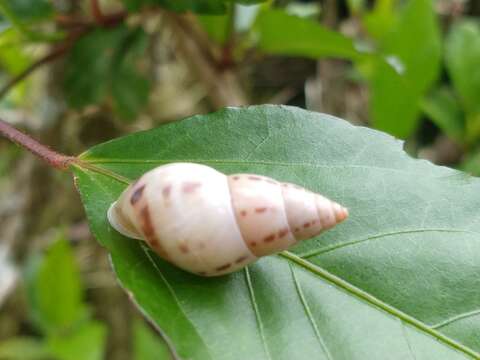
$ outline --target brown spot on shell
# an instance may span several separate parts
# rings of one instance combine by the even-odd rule
[[[285,236],[289,233],[289,229],[288,228],[284,228],[282,229],[278,232],[278,236],[279,238],[283,238]]]
[[[294,230],[294,232],[299,232],[300,230],[299,226],[298,228],[297,226]]]
[[[168,199],[170,195],[172,187],[171,185],[166,185],[162,190],[162,194],[165,199]]]
[[[245,210],[241,210],[240,213],[241,216],[245,217],[247,215],[247,211]]]
[[[253,242],[250,242],[250,244],[252,247],[256,247],[257,243],[255,241],[251,241]]]
[[[130,201],[131,205],[135,205],[140,199],[142,195],[145,188],[145,184],[141,186],[134,191],[130,199]]]
[[[260,177],[256,176],[248,176],[249,181],[250,180],[257,181],[261,181],[264,180]]]
[[[199,271],[201,272],[198,272],[198,275],[204,276],[207,275],[207,272],[203,271]]]
[[[227,264],[222,265],[216,268],[215,270],[218,271],[222,271],[228,269],[231,265],[231,263],[227,263]]]
[[[303,227],[306,228],[310,227],[311,223],[310,225],[310,222],[307,222],[303,224]]]
[[[240,179],[240,176],[233,176],[232,179],[236,181]]]
[[[271,234],[267,236],[262,240],[267,243],[270,242],[274,241],[276,237],[276,235],[275,234]]]
[[[243,262],[248,259],[249,256],[248,255],[244,255],[240,257],[235,260],[235,263],[238,264]]]
[[[144,206],[140,212],[141,222],[141,227],[144,234],[147,239],[147,240],[151,238],[153,239],[155,236],[155,231],[152,223],[148,206]]]
[[[258,207],[260,208],[255,208],[255,212],[258,213],[262,213],[266,211],[267,209],[267,207]]]
[[[179,244],[179,246],[180,251],[184,254],[187,254],[189,252],[189,248],[187,244],[183,243]]]
[[[159,240],[156,235],[155,230],[152,223],[148,206],[144,206],[140,212],[141,229],[145,238],[146,242],[161,256],[166,259],[170,258],[165,250],[161,245]]]
[[[195,191],[198,188],[202,186],[202,184],[197,182],[185,182],[182,187],[182,191],[185,193],[191,193]]]

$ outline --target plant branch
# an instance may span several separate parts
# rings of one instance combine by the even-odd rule
[[[124,20],[127,15],[127,11],[122,11],[112,14],[105,14],[102,12],[99,0],[90,0],[91,13],[97,25],[105,27],[113,26]]]
[[[228,19],[226,27],[226,34],[225,41],[222,47],[221,57],[218,63],[218,66],[221,71],[231,68],[235,66],[234,54],[233,53],[235,45],[235,34],[236,12],[235,3],[230,3],[228,10]]]
[[[167,19],[169,19],[177,39],[177,43],[179,51],[207,88],[209,98],[214,108],[219,108],[227,106],[239,106],[248,104],[246,95],[240,85],[236,74],[231,70],[219,71],[218,62],[212,51],[212,46],[205,34],[193,17],[180,15],[171,13],[167,13]]]
[[[101,8],[98,0],[90,0],[91,13],[95,20],[98,24],[103,25],[105,20],[105,19],[101,10]]]
[[[58,17],[57,21],[63,24],[66,23],[70,25],[74,25],[75,28],[69,32],[67,38],[53,49],[50,53],[36,61],[19,74],[15,76],[4,86],[0,90],[0,99],[4,97],[12,88],[40,67],[63,56],[74,44],[79,38],[96,28],[99,24],[86,23],[65,17]],[[108,27],[114,26],[124,20],[127,14],[124,11],[106,16],[102,15],[102,22],[101,26]]]
[[[3,86],[0,90],[0,99],[4,97],[12,88],[41,66],[57,59],[63,55],[67,51],[69,47],[67,46],[60,46],[55,49],[51,52],[45,56],[41,58],[32,64],[23,71],[9,80],[7,84]]]
[[[31,137],[23,133],[8,123],[0,119],[0,134],[14,143],[26,149],[53,167],[60,170],[66,170],[77,158],[55,152]]]

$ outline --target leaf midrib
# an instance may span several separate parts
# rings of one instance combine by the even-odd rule
[[[327,165],[311,163],[285,162],[270,161],[250,160],[234,160],[224,159],[226,160],[204,159],[171,159],[167,160],[161,159],[108,159],[104,158],[100,159],[96,158],[87,158],[88,153],[84,153],[79,157],[89,164],[147,164],[156,165],[167,164],[177,162],[190,162],[206,164],[229,165],[254,165],[269,166],[292,167],[301,167],[331,169],[355,168],[360,169],[370,169],[388,171],[403,173],[409,173],[409,171],[402,169],[375,166],[351,164],[335,165]]]
[[[452,339],[413,317],[387,304],[368,293],[360,289],[320,267],[306,260],[295,254],[288,251],[283,251],[277,255],[283,257],[288,260],[320,277],[326,281],[366,303],[370,305],[378,308],[423,332],[433,337],[447,346],[472,357],[475,359],[480,359],[480,354],[466,346]],[[89,159],[87,163],[81,161],[74,165],[82,171],[88,170],[111,178],[124,184],[128,184],[132,181],[110,170],[96,166]],[[245,164],[244,162],[236,162],[238,163]],[[198,162],[202,160],[194,160]],[[276,162],[272,164],[278,165]],[[126,183],[123,179],[127,179]]]

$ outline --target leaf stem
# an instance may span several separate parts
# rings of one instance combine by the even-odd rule
[[[103,175],[114,179],[124,184],[129,185],[132,183],[132,180],[116,173],[107,169],[103,168],[82,160],[77,158],[76,157],[73,165],[74,165],[83,170],[89,170]]]
[[[20,131],[8,123],[0,119],[0,135],[6,138],[29,151],[39,158],[46,162],[53,167],[60,170],[65,170],[77,159],[74,157],[65,155],[52,150],[31,137]]]
[[[370,294],[358,288],[344,280],[334,275],[322,268],[288,251],[282,251],[279,255],[314,273],[327,281],[365,301],[377,307],[393,316],[425,333],[426,333],[452,348],[464,353],[476,359],[480,359],[480,354],[458,342],[450,338],[430,327],[424,323],[383,302]]]

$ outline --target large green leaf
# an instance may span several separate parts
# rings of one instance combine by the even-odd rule
[[[480,182],[465,174],[408,157],[401,149],[401,143],[389,136],[367,128],[357,127],[337,118],[283,106],[260,106],[244,108],[229,108],[213,114],[199,116],[96,146],[81,156],[85,165],[74,167],[77,182],[92,230],[101,244],[110,251],[114,269],[121,283],[141,309],[168,337],[182,358],[197,359],[382,359],[457,359],[480,358],[479,274]],[[152,167],[174,161],[192,161],[210,165],[226,173],[253,172],[296,183],[335,199],[350,208],[349,220],[318,238],[304,242],[289,252],[264,258],[240,272],[217,278],[204,278],[186,273],[161,260],[138,241],[124,238],[108,225],[105,212],[127,184],[125,178],[134,179]]]

